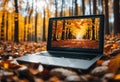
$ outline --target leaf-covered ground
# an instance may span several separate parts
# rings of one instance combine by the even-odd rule
[[[111,35],[107,35],[105,36],[104,47],[104,54],[102,58],[96,62],[95,66],[91,69],[86,71],[80,70],[76,70],[68,68],[56,67],[44,66],[39,64],[31,63],[24,65],[18,64],[15,60],[16,57],[25,56],[23,55],[39,52],[45,50],[46,50],[46,42],[41,42],[37,43],[33,42],[21,42],[16,44],[16,43],[8,41],[0,41],[0,81],[3,82],[72,82],[70,81],[75,82],[120,82],[120,43],[120,35],[115,36]]]

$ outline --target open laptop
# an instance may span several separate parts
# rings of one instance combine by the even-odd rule
[[[27,62],[40,63],[44,65],[48,65],[65,67],[85,70],[91,67],[96,61],[98,59],[103,55],[104,35],[104,15],[89,15],[85,16],[74,16],[64,17],[50,18],[49,21],[48,33],[47,46],[47,51],[44,51],[37,53],[32,54],[17,58],[17,61],[20,62]]]

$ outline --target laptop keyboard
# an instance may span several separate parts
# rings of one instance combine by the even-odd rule
[[[83,54],[69,53],[63,53],[51,52],[47,53],[49,52],[45,53],[40,53],[40,55],[45,56],[55,57],[64,58],[70,58],[79,59],[90,60],[96,57],[96,55],[91,55]]]

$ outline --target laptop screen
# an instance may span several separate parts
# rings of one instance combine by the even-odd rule
[[[81,51],[85,52],[83,51],[96,52],[102,52],[103,50],[103,25],[104,27],[103,22],[103,15],[96,15],[92,16],[76,16],[66,17],[50,18],[49,26],[48,41],[48,49],[56,50],[71,51],[77,52]]]

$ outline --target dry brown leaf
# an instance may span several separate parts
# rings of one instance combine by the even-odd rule
[[[0,50],[0,54],[3,54],[4,52],[4,50]]]
[[[108,44],[104,46],[104,53],[105,55],[109,55],[111,51],[112,44]]]

